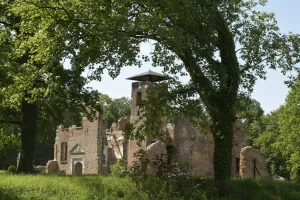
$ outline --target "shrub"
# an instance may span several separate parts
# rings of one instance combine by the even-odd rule
[[[118,177],[125,177],[127,174],[127,172],[125,168],[126,164],[126,161],[122,159],[118,160],[114,165],[110,166],[111,174],[112,175]]]
[[[13,165],[10,165],[7,170],[8,170],[9,173],[13,174],[17,172],[17,168]]]
[[[292,170],[291,175],[291,179],[295,182],[296,182],[300,183],[300,170]]]

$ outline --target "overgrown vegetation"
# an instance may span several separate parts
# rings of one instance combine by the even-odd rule
[[[150,176],[141,177],[143,181],[135,182],[128,176],[123,177],[111,176],[65,176],[31,175],[10,175],[8,172],[0,171],[0,199],[12,200],[19,199],[25,200],[32,199],[75,199],[79,200],[92,199],[106,200],[119,199],[137,200],[158,199],[209,199],[219,199],[213,183],[213,179],[209,178],[189,177],[177,177],[177,179],[166,179]],[[269,200],[287,200],[300,199],[300,184],[287,182],[278,182],[263,180],[256,181],[252,180],[231,180],[232,187],[228,196],[221,199],[226,200],[241,199],[246,200],[260,199]]]

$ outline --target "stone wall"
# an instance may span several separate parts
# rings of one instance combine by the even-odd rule
[[[51,160],[53,161],[48,161],[46,165],[46,173],[51,174],[58,174],[60,171],[59,165],[57,161],[55,161]]]
[[[56,136],[55,151],[54,159],[58,161],[59,167],[61,171],[65,171],[67,175],[68,174],[72,174],[74,165],[76,162],[80,162],[83,166],[83,174],[97,174],[101,172],[102,165],[106,166],[105,165],[105,158],[103,161],[103,154],[104,144],[103,137],[105,137],[105,124],[103,127],[102,121],[99,115],[98,118],[93,121],[89,121],[85,116],[82,120],[82,127],[73,126],[69,128],[64,128],[63,126],[59,126],[57,130]],[[61,143],[67,142],[67,160],[62,162],[61,158]]]
[[[128,118],[126,117],[121,117],[118,121],[117,123],[113,123],[111,127],[106,133],[107,137],[108,149],[108,154],[107,159],[108,157],[108,170],[109,168],[109,167],[117,162],[117,160],[126,158],[126,153],[127,149],[126,148],[127,142],[124,137],[124,132],[126,123],[128,122]]]
[[[166,144],[159,141],[156,141],[156,142],[149,145],[146,149],[146,154],[148,162],[147,165],[147,170],[148,172],[157,174],[158,170],[160,170],[160,168],[166,166],[167,162],[167,153]]]
[[[213,175],[214,171],[213,163],[214,145],[214,140],[212,134],[206,131],[200,129],[182,115],[177,118],[175,126],[174,136],[175,148],[178,151],[173,160],[182,164],[192,175],[199,176],[209,176]],[[248,124],[247,120],[237,120],[234,125],[234,136],[232,154],[232,177],[239,177],[240,150],[247,145],[247,130]]]
[[[166,132],[165,130],[166,134],[166,145],[169,146],[173,146],[175,145],[174,138],[174,125],[170,123],[167,123],[166,128]]]
[[[267,170],[266,162],[264,157],[260,151],[250,146],[246,146],[248,147],[243,148],[240,153],[240,172],[241,178],[255,178],[270,177],[270,175]]]
[[[197,129],[182,115],[178,117],[175,126],[174,136],[175,148],[178,151],[174,157],[174,161],[178,162],[191,173],[191,175],[201,176],[212,175],[213,173],[213,155],[214,147],[212,135],[210,134],[207,135],[198,133]]]
[[[144,81],[142,82],[134,82],[132,83],[131,100],[131,110],[130,121],[131,123],[135,123],[140,117],[142,113],[141,114],[142,111],[137,103],[137,93],[140,92],[141,94],[141,100],[145,100],[147,96],[147,91],[151,84],[151,82]],[[127,143],[126,150],[127,148],[126,157],[127,165],[131,167],[136,160],[135,157],[135,153],[139,151],[141,148],[136,140],[130,140],[126,141],[126,145]],[[143,142],[142,147],[142,149],[146,150],[146,142]]]
[[[232,149],[232,173],[231,171],[232,177],[240,177],[240,150],[248,145],[248,131],[249,121],[246,119],[238,119],[234,124],[233,131],[234,129],[234,137]]]

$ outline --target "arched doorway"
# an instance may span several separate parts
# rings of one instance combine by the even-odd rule
[[[83,167],[81,162],[76,162],[74,166],[74,175],[82,175],[82,167]]]

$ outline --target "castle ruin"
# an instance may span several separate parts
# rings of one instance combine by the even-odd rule
[[[127,79],[134,80],[132,84],[131,105],[131,111],[130,120],[126,117],[121,118],[117,123],[113,123],[110,129],[106,131],[106,125],[99,114],[94,121],[90,121],[85,118],[82,119],[82,127],[73,126],[65,129],[62,125],[57,128],[54,149],[54,160],[48,163],[57,166],[59,171],[69,175],[94,174],[105,174],[109,173],[109,166],[115,164],[119,159],[123,159],[127,161],[128,166],[132,166],[135,160],[134,154],[141,149],[148,151],[149,155],[153,153],[151,149],[156,153],[160,148],[161,153],[165,153],[167,148],[175,148],[177,152],[171,160],[179,163],[187,168],[191,175],[198,176],[212,176],[214,171],[213,166],[214,142],[212,134],[208,133],[203,133],[191,122],[184,115],[178,116],[174,124],[170,123],[165,119],[163,119],[163,128],[166,134],[166,143],[151,139],[146,140],[140,145],[134,140],[126,140],[124,137],[125,123],[138,121],[141,115],[140,102],[147,98],[147,91],[151,84],[162,81],[169,79],[161,74],[150,71]],[[234,125],[234,136],[232,154],[232,177],[238,177],[247,178],[263,176],[269,176],[263,156],[258,151],[248,146],[247,142],[248,120],[237,120]],[[50,169],[47,173],[51,173]]]

